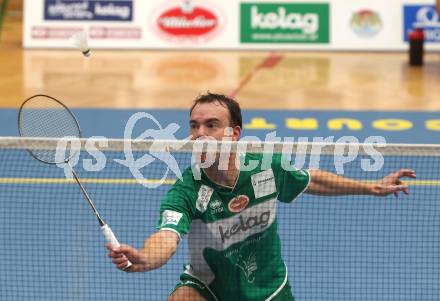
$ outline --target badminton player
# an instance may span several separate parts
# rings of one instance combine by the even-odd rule
[[[118,247],[108,244],[109,256],[118,269],[124,270],[129,259],[133,265],[126,272],[144,272],[159,268],[173,256],[182,237],[187,234],[189,253],[189,261],[180,277],[180,280],[169,297],[169,301],[182,301],[243,300],[253,301],[270,300],[294,300],[288,278],[288,271],[281,255],[281,243],[277,228],[276,210],[278,201],[290,203],[303,192],[325,196],[334,195],[369,195],[382,196],[401,193],[408,194],[408,187],[400,182],[402,177],[415,178],[415,172],[404,169],[391,174],[374,183],[369,183],[353,180],[320,170],[304,170],[290,171],[282,170],[280,156],[273,156],[270,169],[261,169],[262,155],[248,154],[239,158],[247,163],[259,163],[250,171],[236,169],[235,155],[231,154],[229,162],[229,168],[221,171],[216,164],[203,170],[200,180],[195,179],[190,168],[184,172],[183,179],[176,182],[161,202],[158,231],[146,239],[142,248],[138,250],[128,245]],[[192,139],[209,136],[221,141],[227,134],[234,142],[239,140],[242,128],[242,120],[240,108],[237,102],[223,95],[209,93],[196,98],[190,112],[190,126]]]

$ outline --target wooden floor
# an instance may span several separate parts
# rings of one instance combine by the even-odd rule
[[[83,58],[80,52],[75,50],[23,50],[21,44],[22,19],[20,15],[6,17],[0,42],[0,107],[17,107],[25,98],[38,93],[46,93],[63,100],[71,107],[128,108],[187,108],[195,96],[206,91],[219,92],[235,96],[244,108],[362,110],[440,110],[440,53],[425,55],[426,64],[421,68],[409,68],[406,53],[286,52],[275,53],[259,52],[232,52],[124,51],[94,51],[90,59]]]

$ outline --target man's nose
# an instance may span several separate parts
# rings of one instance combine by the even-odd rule
[[[196,139],[201,137],[206,136],[206,127],[202,125],[198,127],[197,128],[193,133],[194,138]]]

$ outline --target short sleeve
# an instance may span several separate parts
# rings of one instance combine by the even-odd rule
[[[296,199],[299,195],[305,191],[308,186],[310,182],[310,175],[309,171],[304,169],[296,170],[287,170],[283,169],[280,162],[281,160],[277,158],[279,160],[274,160],[272,166],[275,175],[279,201],[289,203]]]
[[[167,193],[162,200],[160,207],[160,217],[157,226],[157,230],[169,230],[177,233],[181,237],[189,232],[190,225],[195,215],[195,197],[191,185],[183,183],[182,181],[178,181]]]

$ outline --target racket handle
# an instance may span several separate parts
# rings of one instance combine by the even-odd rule
[[[120,245],[116,237],[110,227],[106,224],[104,224],[101,228],[101,230],[107,242],[112,244],[113,246],[117,247],[121,246]],[[129,260],[125,268],[123,269],[126,269],[132,266],[132,264]]]

